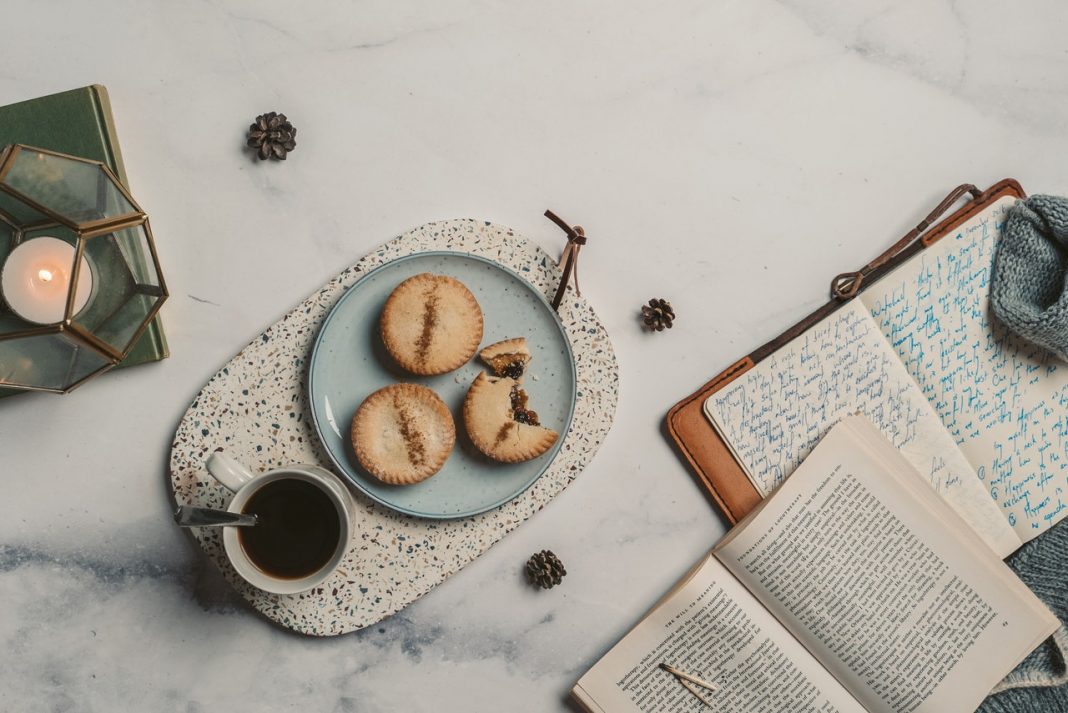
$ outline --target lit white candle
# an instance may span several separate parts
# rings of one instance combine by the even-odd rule
[[[11,310],[26,321],[42,324],[49,324],[63,321],[75,254],[75,247],[55,237],[39,237],[21,243],[9,255],[0,274],[0,293]],[[83,255],[80,262],[74,304],[74,315],[86,305],[92,291],[93,279],[88,263]]]

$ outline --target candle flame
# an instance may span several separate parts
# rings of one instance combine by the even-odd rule
[[[38,277],[41,281],[45,282],[49,282],[53,279],[54,275],[52,271],[47,269],[40,269],[38,273]]]

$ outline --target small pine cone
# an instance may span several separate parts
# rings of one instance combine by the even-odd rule
[[[272,158],[285,161],[289,152],[295,149],[296,144],[295,140],[296,130],[284,114],[279,114],[274,111],[256,117],[256,121],[250,125],[247,137],[247,146],[255,149],[259,159],[264,160]]]
[[[525,571],[528,581],[535,586],[545,589],[549,589],[561,583],[562,578],[566,575],[566,571],[562,563],[554,553],[548,550],[543,550],[530,557],[525,566]]]
[[[657,331],[662,331],[666,328],[670,329],[673,325],[675,317],[675,313],[671,305],[666,300],[654,298],[649,300],[648,305],[643,305],[641,309],[642,318],[645,325],[651,329]]]

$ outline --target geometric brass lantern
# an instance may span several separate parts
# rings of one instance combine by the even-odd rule
[[[0,155],[0,386],[66,393],[120,363],[168,297],[147,217],[112,171],[102,163],[18,144],[4,147]]]

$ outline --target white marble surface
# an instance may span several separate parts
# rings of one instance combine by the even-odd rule
[[[0,401],[0,682],[4,710],[214,710],[421,711],[567,710],[567,689],[722,532],[724,527],[658,430],[666,408],[706,378],[822,301],[831,274],[857,266],[911,225],[953,185],[1015,176],[1032,192],[1067,193],[1068,7],[1058,2],[849,2],[829,0],[646,3],[336,2],[52,2],[9,0],[4,7],[0,102],[6,103],[100,81],[109,87],[133,190],[151,215],[172,297],[163,314],[174,357],[165,362],[109,375],[66,397],[35,395]],[[305,639],[278,629],[249,611],[169,521],[164,470],[172,431],[191,397],[222,362],[275,318],[378,243],[430,219],[475,215],[513,226],[554,250],[561,236],[540,214],[547,206],[586,227],[592,239],[583,256],[582,285],[612,334],[623,371],[616,425],[592,466],[550,506],[443,586],[380,626],[332,640]],[[299,128],[300,146],[287,163],[259,164],[240,151],[244,129],[255,113],[284,110]],[[570,569],[563,586],[540,594],[523,586],[519,569],[528,554],[545,546],[558,552]],[[670,298],[680,314],[675,330],[651,336],[637,329],[636,307],[652,295]]]

